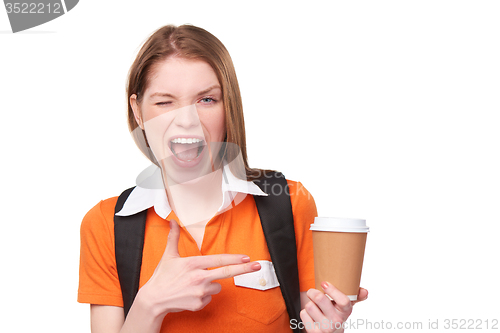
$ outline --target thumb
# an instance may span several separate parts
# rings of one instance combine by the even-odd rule
[[[178,245],[180,233],[180,228],[176,220],[172,219],[171,221],[170,219],[170,231],[168,235],[168,238],[167,243],[163,257],[169,258],[173,258],[180,257],[178,250]]]

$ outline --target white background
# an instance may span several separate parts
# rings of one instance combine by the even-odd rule
[[[12,34],[5,11],[0,8],[0,33],[1,185],[2,231],[0,235],[2,306],[0,325],[1,332],[90,332],[88,305],[77,303],[80,222],[86,212],[100,200],[113,196],[134,185],[137,174],[150,164],[134,145],[126,126],[125,84],[127,72],[142,42],[156,29],[165,24],[191,23],[207,29],[223,42],[233,57],[243,97],[250,166],[282,170],[288,178],[301,181],[315,197],[320,216],[365,217],[371,229],[368,239],[362,283],[370,292],[369,300],[355,307],[351,320],[364,319],[373,323],[422,322],[425,330],[430,319],[443,327],[444,319],[499,319],[498,265],[500,220],[499,96],[500,80],[500,3],[496,1],[335,1],[250,1],[102,1],[82,0],[71,12],[51,22],[22,33]]]

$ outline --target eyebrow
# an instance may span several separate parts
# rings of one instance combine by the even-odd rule
[[[208,93],[215,89],[221,89],[220,85],[217,85],[219,84],[208,87],[208,88],[201,91],[196,94],[197,97]],[[175,96],[169,93],[165,92],[156,92],[151,95],[150,94],[150,98],[159,97],[165,97],[176,98]]]

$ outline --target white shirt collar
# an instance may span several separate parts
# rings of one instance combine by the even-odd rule
[[[153,173],[143,181],[138,181],[138,185],[134,188],[125,202],[122,208],[116,215],[121,216],[127,216],[132,215],[149,208],[153,206],[157,215],[165,220],[172,210],[168,201],[161,174],[161,169],[154,165],[148,172]],[[223,168],[222,187],[223,197],[221,205],[218,210],[218,214],[230,206],[237,193],[241,193],[255,195],[267,196],[268,194],[262,191],[255,183],[239,179],[233,175],[228,165],[226,163]],[[160,186],[157,184],[163,184]]]

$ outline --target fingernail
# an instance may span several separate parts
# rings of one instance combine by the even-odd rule
[[[252,269],[259,270],[261,267],[260,263],[256,262],[255,264],[254,262],[251,266]]]
[[[325,291],[328,287],[328,283],[326,282],[323,282],[322,281],[321,286]]]
[[[248,256],[246,256],[241,259],[243,263],[244,262],[250,262],[250,257]]]

